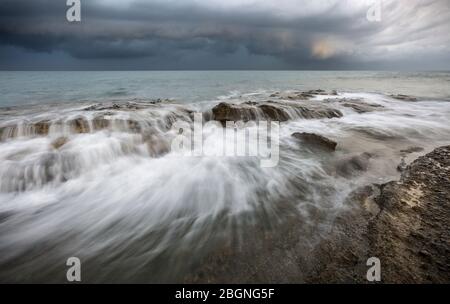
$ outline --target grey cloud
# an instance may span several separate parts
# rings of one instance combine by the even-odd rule
[[[367,6],[356,5],[352,0],[337,1],[321,9],[303,13],[301,4],[313,1],[297,1],[299,8],[289,6],[288,0],[273,3],[280,3],[279,7],[273,5],[268,8],[257,4],[227,8],[211,5],[203,5],[197,1],[126,1],[121,3],[101,1],[82,1],[82,22],[69,24],[65,19],[65,1],[37,0],[33,1],[17,0],[5,0],[0,3],[0,47],[22,48],[30,54],[20,52],[16,57],[42,53],[61,52],[80,62],[80,66],[94,68],[107,62],[110,68],[132,68],[140,65],[149,68],[172,68],[175,62],[180,69],[191,68],[194,61],[202,68],[217,68],[223,66],[233,68],[245,67],[260,68],[353,69],[389,66],[394,62],[401,67],[403,54],[424,58],[423,43],[427,43],[435,57],[430,59],[430,66],[436,65],[436,61],[446,57],[450,43],[446,31],[450,24],[450,12],[447,0],[416,0],[409,4],[388,0],[384,0],[383,20],[379,23],[371,23],[366,20]],[[49,68],[64,67],[64,60],[58,60],[54,65],[49,61]],[[13,58],[2,58],[0,62],[0,68]],[[411,63],[403,59],[405,67],[410,67]],[[407,28],[400,26],[413,22]]]

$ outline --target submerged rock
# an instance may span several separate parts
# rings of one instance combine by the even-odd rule
[[[336,165],[336,174],[340,176],[347,177],[351,177],[367,170],[369,166],[370,159],[372,158],[372,154],[365,152],[357,156],[346,157],[338,161]]]
[[[18,136],[17,135],[17,131],[18,133],[17,126],[12,125],[14,126],[5,126],[0,128],[0,140],[4,140]]]
[[[48,134],[51,123],[49,120],[44,120],[38,122],[33,125],[34,130],[35,134],[40,135],[46,135]]]
[[[405,159],[406,158],[402,158],[400,163],[397,167],[397,171],[402,172],[406,170],[407,166]]]
[[[79,117],[69,121],[68,124],[71,128],[74,133],[88,133],[90,132],[90,128],[89,123],[84,117]]]
[[[143,102],[127,102],[119,103],[121,102],[113,103],[101,103],[89,106],[83,109],[85,111],[100,111],[111,110],[130,111],[134,111],[144,109],[151,107],[156,104],[172,101],[168,99],[154,99],[156,100],[152,100]]]
[[[400,150],[400,153],[404,154],[408,154],[421,152],[424,151],[424,148],[420,147],[418,147],[412,146],[414,147],[409,147],[405,149]]]
[[[326,150],[331,151],[335,151],[337,144],[336,142],[329,139],[323,136],[312,133],[305,133],[307,132],[300,133],[296,132],[298,133],[293,133],[291,136],[302,141],[305,144],[309,146]]]
[[[70,140],[66,137],[58,137],[58,138],[54,140],[51,144],[51,145],[54,149],[58,149],[67,143]]]
[[[398,100],[407,101],[411,101],[413,102],[418,100],[417,98],[412,96],[402,94],[399,94],[395,95],[390,95],[390,97],[391,97]]]
[[[379,110],[385,107],[382,106],[382,105],[374,103],[370,103],[366,102],[362,99],[356,98],[328,98],[324,100],[324,101],[332,103],[338,103],[342,106],[344,107],[351,108],[356,112],[360,114]]]
[[[360,134],[369,138],[372,138],[381,141],[396,141],[404,139],[404,137],[403,136],[399,134],[395,134],[392,130],[384,130],[377,128],[369,126],[355,126],[357,127],[353,127],[349,128],[349,130],[356,132]]]
[[[307,100],[313,98],[317,95],[338,95],[337,91],[335,90],[330,91],[332,92],[326,92],[325,90],[319,89],[315,89],[317,90],[311,90],[301,92],[299,91],[290,92],[292,91],[284,92],[276,92],[270,95],[271,98],[277,98],[291,100]]]
[[[366,103],[359,101],[350,101],[342,103],[342,106],[346,107],[351,108],[356,112],[360,114],[380,110],[380,108],[384,108],[380,105],[376,104],[372,104]]]
[[[155,132],[156,133],[149,132],[145,132],[142,136],[142,140],[145,144],[146,142],[148,152],[151,157],[159,157],[164,155],[170,152],[170,144],[167,139],[163,138],[162,136]]]
[[[100,130],[109,128],[111,124],[111,120],[106,118],[104,115],[101,115],[94,117],[92,121],[92,125],[95,131],[96,130]]]

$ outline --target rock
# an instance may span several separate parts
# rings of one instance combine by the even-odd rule
[[[212,119],[221,122],[225,127],[226,121],[243,121],[245,122],[253,120],[265,120],[282,121],[286,121],[290,119],[290,117],[286,110],[280,107],[273,105],[263,104],[254,106],[246,104],[237,105],[225,103],[220,103],[212,109]]]
[[[54,140],[51,144],[51,145],[54,149],[58,149],[67,143],[70,140],[66,137],[58,137],[58,138]]]
[[[366,152],[356,156],[347,157],[338,161],[336,165],[336,173],[340,176],[347,177],[351,177],[368,170],[370,160],[373,156],[369,153]]]
[[[323,90],[321,89],[317,89],[315,90],[310,90],[302,93],[305,93],[303,94],[318,95],[330,95],[328,94]]]
[[[425,149],[421,147],[417,147],[413,146],[411,147],[409,147],[405,149],[400,150],[400,153],[404,154],[408,154],[421,152]]]
[[[137,121],[135,120],[129,119],[125,121],[126,127],[127,125],[128,131],[130,131],[136,133],[140,133],[142,130],[141,124]]]
[[[279,97],[280,93],[281,92],[276,91],[278,92],[275,92],[269,96],[272,98]]]
[[[400,163],[397,167],[397,171],[402,172],[406,170],[407,166],[407,165],[404,158],[402,158]]]
[[[78,133],[88,133],[90,132],[90,128],[89,123],[84,117],[79,117],[69,121],[68,123],[71,128],[73,132]]]
[[[332,118],[338,118],[343,116],[342,112],[336,109],[327,107],[319,104],[303,105],[291,102],[279,102],[267,101],[263,103],[255,103],[232,104],[223,102],[212,108],[211,113],[212,113],[211,118],[220,122],[225,125],[226,121],[243,121],[245,122],[253,120],[268,120],[284,122],[290,119],[300,118],[309,119]]]
[[[384,108],[383,106],[375,103],[368,103],[362,100],[363,99],[353,98],[328,98],[323,100],[330,103],[339,103],[344,107],[351,108],[355,111],[360,114],[375,111]]]
[[[150,108],[156,104],[172,101],[168,99],[157,99],[143,102],[135,102],[113,103],[101,103],[89,106],[83,109],[85,111],[99,111],[112,110],[129,111],[133,111]]]
[[[412,96],[402,94],[399,94],[395,95],[390,95],[390,97],[391,97],[398,100],[407,101],[411,101],[413,102],[418,100],[417,98]]]
[[[0,140],[5,140],[11,138],[17,137],[18,133],[18,129],[16,125],[10,125],[12,126],[7,126],[0,128]]]
[[[306,145],[330,151],[335,151],[337,144],[337,143],[323,136],[312,133],[308,133],[302,132],[304,133],[293,133],[291,136],[302,141]]]
[[[337,91],[335,90],[329,92],[319,89],[315,90],[311,90],[302,92],[297,91],[291,92],[293,91],[281,92],[276,92],[270,95],[271,98],[277,98],[291,100],[307,100],[312,98],[316,96],[317,95],[338,95]]]
[[[346,102],[342,103],[342,106],[346,107],[351,108],[355,111],[360,114],[374,111],[378,110],[383,107],[381,105],[373,104],[366,103],[358,101],[348,101],[350,102]]]
[[[333,118],[339,118],[343,116],[342,112],[336,109],[332,108],[324,107],[320,105],[319,106],[315,105],[308,106],[298,105],[294,105],[293,104],[292,109],[300,118],[308,119]]]
[[[95,131],[96,130],[101,130],[109,128],[111,124],[111,120],[107,119],[106,119],[104,115],[100,115],[95,117],[94,117],[92,121],[92,125]]]
[[[372,185],[373,192],[361,189],[349,196],[348,204],[352,210],[340,214],[335,221],[334,233],[319,245],[311,254],[316,256],[315,262],[320,265],[309,276],[308,282],[366,282],[365,275],[367,268],[362,267],[369,256],[380,258],[382,269],[381,283],[448,283],[450,279],[450,236],[448,229],[450,222],[450,145],[436,149],[432,152],[416,160],[403,170],[400,180],[380,185]],[[355,263],[348,257],[353,255],[360,258]],[[330,250],[333,254],[329,255]]]
[[[223,102],[212,108],[213,119],[218,121],[225,125],[226,121],[242,121],[246,122],[251,120],[255,120],[257,116],[254,108],[246,105],[236,105]]]
[[[311,98],[315,96],[314,95],[300,92],[287,92],[279,93],[281,92],[277,92],[275,93],[270,95],[271,98],[275,98],[291,100],[306,100]]]
[[[368,268],[366,264],[369,257],[378,257],[381,262],[381,283],[450,283],[450,234],[448,230],[450,226],[450,145],[436,149],[432,152],[414,161],[402,174],[400,181],[395,181],[380,185],[368,185],[352,192],[345,203],[345,210],[337,214],[329,234],[311,248],[305,247],[305,228],[298,216],[294,216],[264,235],[260,230],[251,230],[248,236],[242,234],[242,240],[239,246],[222,246],[202,261],[195,272],[187,275],[184,281],[190,283],[289,283],[295,282],[308,283],[368,283],[366,276]],[[269,260],[272,267],[267,267]]]
[[[284,110],[275,106],[271,105],[264,104],[257,107],[262,111],[264,117],[274,121],[280,121],[280,122],[289,120],[290,118],[289,114]]]
[[[382,208],[376,219],[369,224],[369,235],[371,239],[370,255],[379,257],[383,264],[383,282],[390,283],[450,283],[450,234],[448,230],[450,226],[450,145],[436,149],[427,155],[420,157],[407,167],[403,173],[399,182],[391,182],[382,186],[377,202]]]
[[[393,131],[389,130],[381,130],[374,127],[368,126],[355,126],[357,127],[352,127],[351,130],[367,137],[382,141],[397,141],[402,140],[405,138],[401,135],[393,133]]]
[[[147,132],[142,135],[142,140],[147,144],[147,148],[149,153],[151,157],[159,157],[166,154],[170,152],[170,145],[168,141],[164,138],[163,138],[156,133],[151,133]]]
[[[34,133],[38,135],[46,135],[48,134],[51,123],[49,120],[44,120],[42,121],[41,121],[34,123],[33,127],[34,129]]]

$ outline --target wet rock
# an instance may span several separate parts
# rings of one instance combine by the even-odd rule
[[[320,106],[315,105],[313,106],[306,106],[294,105],[296,106],[292,106],[292,108],[300,118],[308,119],[333,118],[338,118],[343,117],[343,116],[342,112],[336,109]]]
[[[86,119],[82,117],[78,117],[69,121],[68,124],[71,128],[74,133],[89,133],[90,131],[89,123]]]
[[[314,95],[300,92],[276,92],[270,95],[271,98],[275,98],[291,100],[306,100],[311,98],[315,96]]]
[[[366,152],[359,155],[344,158],[338,161],[336,165],[336,173],[340,176],[347,177],[351,177],[359,174],[363,172],[367,171],[372,155]]]
[[[373,104],[366,103],[358,101],[350,101],[342,103],[342,106],[346,107],[351,108],[356,112],[360,114],[361,114],[378,110],[383,107],[381,105]]]
[[[342,106],[344,107],[351,108],[355,111],[360,114],[379,110],[385,107],[382,107],[384,106],[374,103],[369,103],[357,98],[328,98],[323,101],[333,103],[338,103]]]
[[[323,90],[321,89],[317,89],[315,90],[310,90],[302,93],[305,93],[303,94],[316,95],[330,95],[328,94]]]
[[[405,149],[400,150],[400,153],[404,154],[408,154],[421,152],[425,150],[423,149],[425,148],[419,147],[411,146],[413,147],[409,147]]]
[[[276,92],[270,95],[271,98],[279,97],[280,96],[280,92]]]
[[[35,134],[40,135],[47,135],[49,131],[51,123],[49,120],[44,120],[42,121],[36,122],[33,126]]]
[[[391,95],[389,96],[395,99],[405,101],[409,101],[413,102],[418,100],[417,98],[412,96],[402,94],[399,94],[395,95]]]
[[[407,167],[403,173],[399,182],[391,182],[382,186],[380,195],[376,201],[382,208],[376,219],[369,224],[371,240],[370,254],[377,256],[383,261],[383,281],[398,283],[450,283],[450,234],[447,229],[450,225],[450,145],[436,149],[427,155],[420,157]]]
[[[335,232],[331,235],[316,248],[312,254],[320,266],[309,275],[308,282],[354,282],[367,283],[364,276],[368,268],[361,267],[369,257],[378,257],[382,264],[382,274],[381,279],[383,283],[448,283],[450,279],[450,236],[448,229],[450,222],[450,145],[436,149],[432,152],[416,160],[402,171],[401,180],[379,185],[370,186],[375,192],[362,189],[349,197],[347,203],[352,207],[351,211],[340,214],[336,220]],[[348,257],[353,255],[358,258],[355,264]],[[332,257],[326,252],[333,252]]]
[[[406,162],[404,158],[402,158],[400,163],[397,167],[397,171],[402,172],[406,170],[407,166]]]
[[[157,134],[158,133],[145,132],[142,136],[142,140],[146,143],[148,151],[151,157],[159,157],[164,155],[170,152],[170,145],[168,141]]]
[[[270,120],[283,122],[295,118],[313,119],[328,118],[338,118],[343,116],[342,112],[336,109],[323,106],[324,105],[303,105],[291,102],[279,102],[267,101],[267,102],[255,105],[246,103],[237,105],[236,104],[222,103],[218,104],[211,110],[212,114],[212,119],[219,121],[225,126],[226,121],[243,121],[245,122],[253,120]]]
[[[191,283],[280,283],[284,282],[321,283],[368,283],[366,278],[367,270],[366,262],[369,257],[378,257],[381,262],[381,283],[450,283],[450,235],[448,229],[450,225],[450,146],[439,148],[415,161],[403,172],[400,180],[381,185],[369,185],[352,192],[345,203],[349,207],[336,216],[333,227],[327,237],[311,248],[304,249],[305,228],[296,216],[272,230],[270,234],[262,234],[259,230],[247,237],[243,236],[241,245],[236,248],[224,246],[206,258],[198,268],[197,272],[186,277],[185,281]]]
[[[103,111],[107,110],[134,111],[148,108],[153,106],[153,105],[165,102],[169,102],[171,100],[167,99],[157,99],[153,100],[144,102],[135,102],[113,103],[101,103],[89,106],[83,109],[85,111]]]
[[[336,90],[330,91],[332,92],[327,92],[321,89],[317,89],[315,90],[311,90],[300,92],[301,91],[297,91],[291,92],[293,91],[281,92],[276,92],[270,95],[271,98],[277,98],[291,100],[295,101],[296,100],[307,100],[313,98],[318,95],[338,95],[337,91]]]
[[[329,151],[335,151],[337,144],[337,143],[323,136],[312,133],[305,133],[307,132],[300,133],[296,132],[298,133],[293,133],[291,136],[302,141],[305,144],[312,147],[318,148]]]
[[[13,125],[14,126],[9,126],[1,127],[0,130],[0,140],[8,140],[6,139],[17,137],[18,133],[18,131],[17,126]]]
[[[136,133],[138,133],[142,131],[142,129],[141,125],[138,121],[134,120],[128,119],[125,123],[129,131]]]
[[[404,139],[404,137],[398,134],[391,133],[393,132],[389,130],[381,130],[373,127],[363,126],[358,126],[356,127],[352,127],[350,130],[361,134],[370,138],[371,138],[382,141],[389,141],[400,140]]]
[[[264,117],[275,121],[280,121],[280,122],[289,120],[290,118],[289,114],[284,110],[275,106],[271,105],[264,104],[257,107],[262,111]]]
[[[286,110],[280,107],[274,105],[264,104],[254,106],[246,104],[237,105],[225,103],[221,103],[212,109],[212,116],[213,120],[220,121],[224,126],[227,121],[243,121],[245,122],[259,119],[264,120],[285,121],[289,120],[290,116]]]
[[[254,107],[251,107],[247,105],[237,105],[226,103],[221,103],[212,108],[213,119],[218,121],[225,125],[226,121],[242,121],[246,122],[252,120],[256,120],[257,114]]]
[[[109,128],[111,124],[111,120],[106,118],[105,117],[104,115],[100,115],[93,118],[92,123],[94,130],[100,130]]]
[[[178,121],[184,121],[189,123],[194,121],[194,116],[195,112],[191,110],[179,107],[176,111],[172,111],[168,114],[164,116],[161,127],[167,130],[170,130],[174,123]],[[208,121],[208,119],[205,120]],[[206,118],[208,117],[203,117]]]
[[[58,137],[58,138],[54,140],[51,144],[51,145],[54,149],[58,149],[67,143],[70,140],[66,137]]]

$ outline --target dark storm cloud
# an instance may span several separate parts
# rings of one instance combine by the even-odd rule
[[[403,1],[383,0],[382,22],[370,22],[365,18],[369,6],[358,1],[346,0],[303,1],[285,0],[272,1],[230,0],[224,3],[215,0],[157,1],[132,1],[82,0],[82,22],[70,23],[65,20],[66,0],[1,0],[0,5],[0,48],[8,48],[0,62],[0,67],[14,67],[12,61],[29,60],[35,55],[42,61],[42,56],[36,54],[63,54],[74,60],[47,60],[48,68],[72,67],[75,61],[84,69],[102,67],[116,69],[137,68],[195,68],[194,63],[200,68],[272,68],[343,69],[399,66],[408,67],[414,62],[410,58],[425,58],[429,67],[447,65],[449,43],[448,32],[450,21],[449,4],[447,0],[422,1]]]

